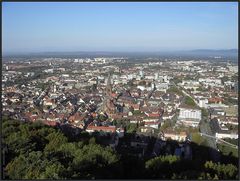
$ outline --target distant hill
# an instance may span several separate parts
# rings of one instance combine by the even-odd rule
[[[223,49],[219,50],[211,49],[195,49],[197,50],[192,50],[192,52],[199,52],[203,53],[207,52],[214,53],[237,53],[238,51],[238,49]]]
[[[182,57],[204,57],[208,58],[211,57],[232,58],[236,59],[238,56],[238,49],[224,49],[220,50],[208,49],[195,49],[197,50],[169,51],[155,51],[149,52],[151,51],[145,52],[141,51],[123,52],[125,51],[120,52],[106,51],[85,51],[53,52],[47,52],[25,53],[7,53],[3,54],[3,57],[65,57],[74,58],[83,57],[110,56],[114,56],[135,57],[160,57],[164,56],[177,57],[181,56]]]
[[[208,49],[198,49],[194,50],[186,52],[188,54],[202,55],[209,56],[220,56],[229,57],[229,56],[233,57],[237,57],[238,55],[238,49],[224,49],[220,50]]]

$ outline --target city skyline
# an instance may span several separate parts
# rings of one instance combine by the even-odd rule
[[[167,2],[147,3],[125,3],[121,2],[117,3],[72,3],[52,3],[48,2],[34,3],[23,3],[3,2],[2,20],[3,30],[2,34],[3,42],[3,53],[24,53],[56,51],[159,51],[171,51],[201,49],[237,49],[238,31],[238,15],[237,11],[238,7],[237,2],[206,3],[202,2],[186,3]]]

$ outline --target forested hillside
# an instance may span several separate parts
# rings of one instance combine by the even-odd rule
[[[238,179],[238,168],[232,164],[221,164],[208,161],[203,158],[200,163],[198,159],[188,160],[181,160],[179,157],[170,155],[157,157],[148,160],[128,155],[122,155],[113,150],[109,147],[104,147],[97,143],[95,139],[87,133],[83,133],[76,138],[72,139],[65,135],[58,129],[44,125],[39,122],[31,123],[25,123],[14,120],[10,120],[4,117],[2,124],[2,147],[4,174],[4,179],[111,179],[131,179],[135,178],[163,179],[211,179],[215,178],[222,179]]]

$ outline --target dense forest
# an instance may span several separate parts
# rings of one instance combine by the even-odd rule
[[[194,145],[198,151],[195,155],[192,160],[185,160],[173,155],[165,155],[149,159],[136,157],[128,154],[121,154],[109,147],[105,147],[99,144],[94,137],[85,132],[76,137],[70,137],[56,128],[47,126],[39,122],[31,123],[26,123],[15,120],[10,120],[3,117],[2,128],[2,141],[3,175],[4,179],[135,179],[224,179],[238,179],[238,158],[233,158],[223,157],[223,162],[217,163],[210,161],[207,157],[208,155],[204,148],[197,148],[198,145]]]

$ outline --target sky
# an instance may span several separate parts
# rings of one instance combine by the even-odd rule
[[[194,2],[190,3],[184,2],[131,2],[98,2],[34,2],[2,2],[2,49],[3,53],[26,53],[30,52],[73,51],[167,51],[201,49],[233,49],[238,48],[238,6],[237,2]]]

